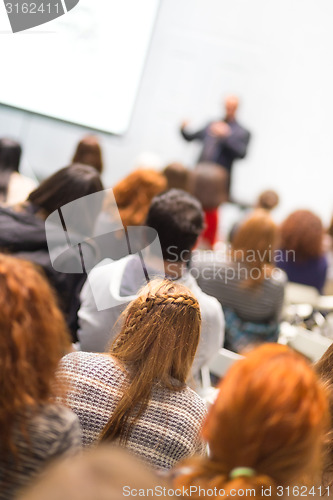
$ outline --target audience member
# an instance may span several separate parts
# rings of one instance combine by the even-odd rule
[[[62,356],[69,351],[70,343],[63,317],[56,304],[55,298],[45,279],[31,263],[8,256],[0,255],[0,300],[1,304],[0,325],[0,379],[1,383],[0,400],[0,499],[7,500],[14,498],[16,490],[25,485],[47,465],[50,460],[63,455],[77,452],[81,445],[81,432],[77,418],[70,410],[50,402],[54,387],[55,370]]]
[[[328,265],[327,259],[323,247],[323,242],[324,230],[320,218],[309,210],[297,210],[287,217],[281,226],[281,249],[284,253],[276,262],[279,267],[287,273],[289,281],[315,287],[321,294],[325,284]]]
[[[324,249],[327,259],[328,265],[326,277],[326,281],[324,291],[324,295],[333,295],[333,216],[330,222],[329,228],[328,226],[325,236],[324,234]]]
[[[175,162],[168,165],[164,168],[163,173],[167,180],[167,190],[174,189],[181,189],[185,191],[189,191],[189,183],[191,175],[191,171],[181,163]]]
[[[332,493],[333,481],[333,345],[331,345],[320,359],[315,365],[316,371],[321,379],[326,385],[328,392],[330,415],[330,428],[326,438],[326,452],[323,469],[322,484],[325,489],[327,485]]]
[[[69,382],[71,386],[64,402],[78,415],[83,431],[83,444],[88,445],[101,441],[115,442],[127,448],[157,469],[169,469],[183,458],[198,453],[204,453],[205,447],[198,436],[205,413],[205,403],[186,384],[199,341],[201,320],[199,304],[193,295],[185,287],[171,281],[156,281],[147,285],[125,311],[121,331],[112,344],[109,355],[81,352],[69,354],[61,362],[58,378],[61,384]]]
[[[0,249],[4,251],[31,261],[43,267],[47,277],[57,293],[60,306],[64,312],[74,340],[77,328],[77,311],[79,307],[79,294],[86,277],[85,273],[76,274],[75,272],[63,273],[54,269],[51,263],[48,245],[63,247],[65,238],[62,227],[48,225],[50,241],[46,240],[45,219],[52,213],[67,204],[82,197],[101,191],[103,187],[98,172],[92,167],[76,164],[60,170],[42,182],[40,186],[31,193],[25,203],[14,207],[0,207]],[[74,269],[79,261],[82,270],[80,254],[77,249],[71,247],[65,248],[61,257],[66,263],[68,270]],[[83,243],[85,259],[94,261],[96,250],[90,242]],[[90,212],[83,215],[85,225],[90,225],[92,234],[94,221],[98,214]],[[80,227],[68,228],[72,230],[72,235],[79,232]]]
[[[6,138],[2,138],[0,141],[0,204],[13,205],[24,201],[36,186],[36,182],[29,178],[19,174],[19,168],[22,151],[21,145],[16,141]]]
[[[33,485],[19,496],[17,500],[122,500],[126,497],[143,496],[140,492],[144,492],[151,498],[169,498],[169,492],[171,488],[164,478],[156,475],[143,464],[124,450],[109,446],[101,446],[96,449],[92,450],[72,459],[63,460],[49,468],[43,476]]]
[[[266,211],[258,210],[243,222],[234,236],[230,252],[225,255],[220,252],[197,253],[193,258],[192,271],[203,291],[217,298],[223,307],[226,320],[226,330],[225,347],[236,352],[242,352],[251,348],[257,343],[277,341],[279,333],[279,321],[284,298],[284,289],[286,281],[286,276],[284,272],[274,267],[273,261],[275,247],[277,243],[278,228]]]
[[[200,204],[195,198],[181,190],[171,190],[157,196],[153,199],[145,224],[157,232],[162,252],[161,261],[158,257],[150,256],[158,262],[145,262],[143,268],[142,254],[130,255],[110,265],[110,260],[105,260],[89,273],[89,278],[81,292],[81,307],[79,311],[79,324],[78,337],[81,342],[81,350],[103,352],[116,332],[115,323],[128,302],[135,298],[138,291],[147,281],[147,277],[158,276],[166,276],[184,285],[191,290],[199,302],[202,316],[202,334],[193,370],[195,374],[211,358],[222,344],[224,331],[224,321],[222,309],[217,300],[203,293],[196,282],[187,269],[192,250],[203,228],[203,212]],[[101,302],[106,303],[109,297],[113,304],[119,300],[120,304],[116,307],[100,310],[95,306]],[[151,245],[152,254],[155,246]]]
[[[166,182],[162,174],[152,169],[148,169],[140,168],[131,173],[114,186],[113,191],[114,196],[120,215],[124,227],[140,225],[144,224],[147,216],[152,199],[161,192],[166,190],[167,186]],[[103,208],[107,212],[109,208],[113,209],[113,199],[111,199],[111,206],[107,197]]]
[[[190,182],[190,192],[201,202],[205,216],[205,228],[200,237],[198,245],[201,248],[212,249],[216,243],[218,227],[218,208],[222,203],[227,201],[228,197],[227,187],[228,181],[228,174],[227,170],[220,166],[213,163],[199,163],[192,174]]]
[[[305,359],[285,346],[275,344],[261,346],[233,366],[220,384],[217,399],[211,408],[203,428],[202,434],[209,444],[210,457],[187,460],[176,472],[174,480],[176,487],[193,487],[191,498],[202,498],[206,491],[211,498],[242,497],[246,491],[251,491],[251,497],[268,497],[274,499],[287,496],[286,486],[306,486],[308,491],[316,484],[315,480],[320,468],[324,434],[328,423],[328,406],[326,392]],[[291,487],[289,496],[294,496]]]
[[[159,172],[152,169],[141,168],[132,172],[118,183],[106,197],[103,207],[103,210],[97,219],[95,232],[96,234],[95,241],[99,248],[101,260],[105,258],[110,258],[113,260],[118,260],[128,255],[129,251],[127,233],[123,230],[129,227],[138,226],[142,226],[145,222],[151,201],[155,196],[165,190],[167,186],[165,177]]]
[[[79,142],[73,158],[71,162],[75,164],[77,163],[94,167],[101,175],[103,171],[103,163],[101,146],[97,137],[93,135],[87,135]]]
[[[279,203],[279,195],[273,190],[264,190],[259,196],[257,202],[257,208],[260,208],[268,211],[272,211],[275,207],[276,208]]]

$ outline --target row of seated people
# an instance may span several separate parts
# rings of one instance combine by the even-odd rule
[[[127,471],[121,488],[129,484],[134,488],[143,483],[150,487],[165,484],[178,495],[190,488],[192,498],[199,498],[205,489],[209,496],[221,498],[228,494],[240,498],[247,488],[253,490],[252,496],[263,497],[263,488],[274,498],[278,498],[287,486],[296,486],[314,496],[331,492],[332,472],[331,412],[333,399],[332,346],[313,369],[306,359],[285,346],[268,343],[256,348],[232,367],[220,384],[217,399],[208,412],[203,401],[189,386],[192,365],[200,337],[201,315],[198,301],[189,289],[171,280],[156,280],[146,285],[126,309],[122,318],[120,331],[106,354],[71,352],[70,337],[54,294],[41,272],[32,263],[3,254],[0,258],[1,294],[1,343],[0,482],[0,499],[48,498],[57,500],[69,498],[114,498],[114,487],[121,487],[113,471],[107,468],[109,450],[101,447],[101,460],[76,458],[82,447],[87,448],[110,444],[120,446],[151,469],[146,479],[135,477],[136,465],[130,457],[122,462]],[[55,459],[69,459],[54,466],[49,473],[47,469]],[[58,469],[70,478],[70,484],[63,484]]]
[[[165,176],[153,170],[141,169],[132,173],[115,186],[102,202],[102,196],[93,206],[88,203],[70,223],[66,229],[74,233],[83,232],[85,269],[77,270],[78,253],[70,247],[56,263],[50,260],[50,246],[55,249],[63,244],[63,229],[48,223],[48,238],[45,232],[45,220],[64,205],[104,191],[98,171],[90,166],[75,164],[54,173],[30,194],[26,202],[14,206],[0,208],[0,250],[31,260],[42,266],[57,293],[74,341],[79,341],[82,350],[103,352],[116,332],[117,325],[110,337],[109,324],[114,325],[124,307],[146,281],[147,276],[166,275],[181,282],[193,290],[199,300],[203,316],[203,334],[196,362],[197,369],[207,362],[218,347],[222,345],[225,331],[225,347],[240,353],[257,342],[277,340],[286,279],[315,286],[322,292],[327,272],[327,260],[323,248],[323,227],[319,218],[310,212],[302,210],[291,214],[280,228],[275,224],[267,210],[254,210],[233,232],[231,244],[224,252],[193,251],[204,230],[204,214],[200,203],[192,195],[181,190],[169,190]],[[147,269],[143,270],[141,253],[128,258],[129,253],[137,254],[154,239],[156,233],[161,244],[160,263],[146,262]],[[148,226],[157,233],[125,231],[144,224]],[[108,257],[119,263],[111,266],[104,258]],[[88,282],[84,285],[88,273],[98,263],[98,267],[90,272]],[[115,307],[99,306],[110,303]],[[220,305],[207,295],[215,297]],[[131,247],[127,246],[131,234]],[[225,329],[222,307],[226,321]]]
[[[113,442],[125,447],[156,470],[172,472],[168,483],[175,486],[201,485],[206,488],[216,487],[228,489],[253,485],[260,497],[261,487],[285,486],[317,472],[316,484],[330,484],[329,454],[325,459],[325,466],[318,471],[320,446],[327,428],[327,395],[307,363],[286,348],[278,345],[263,347],[238,364],[222,383],[220,394],[207,419],[205,405],[189,385],[194,386],[200,367],[210,359],[222,343],[225,329],[222,304],[227,321],[226,340],[238,348],[239,335],[232,335],[236,319],[256,327],[246,334],[250,345],[275,338],[286,275],[275,267],[272,257],[279,231],[266,212],[256,212],[240,226],[233,239],[230,259],[204,262],[200,253],[190,257],[205,224],[201,204],[192,195],[180,190],[167,190],[162,175],[151,171],[148,178],[158,178],[156,191],[145,199],[137,181],[144,171],[134,173],[105,200],[104,213],[100,214],[101,204],[88,205],[79,215],[84,221],[83,233],[94,237],[80,243],[86,271],[91,269],[88,282],[85,273],[78,272],[75,244],[53,260],[50,247],[60,248],[65,239],[47,218],[66,204],[103,191],[99,173],[91,167],[77,164],[57,172],[31,193],[24,204],[0,210],[1,247],[22,259],[2,255],[0,268],[3,311],[1,340],[2,392],[0,498],[13,498],[17,490],[56,457],[76,454],[82,443],[86,448],[101,442]],[[242,318],[239,307],[252,300],[252,307],[274,293],[277,310],[268,318],[269,303],[263,306],[264,318]],[[159,235],[160,246],[152,256],[145,255],[142,241],[155,237],[144,231],[132,240],[130,227],[145,223]],[[247,266],[248,275],[226,272],[228,280],[213,276],[207,283],[215,282],[214,298],[202,291],[212,266],[231,270],[240,263]],[[319,368],[321,378],[330,380],[330,355],[329,351]],[[68,224],[66,210],[59,210],[70,241],[79,226]],[[40,273],[25,258],[42,266],[56,292],[55,296]],[[118,261],[103,261],[94,266],[111,248],[117,252]],[[70,352],[76,334],[84,351],[98,351],[102,353]],[[233,277],[237,286],[222,298],[224,283]],[[226,301],[237,289],[245,295],[229,307]],[[127,189],[130,184],[140,197],[134,208],[124,200],[137,198]],[[167,276],[170,281],[152,281],[140,292],[142,285],[158,274]],[[58,305],[62,307],[72,334],[71,340]],[[178,464],[195,455],[200,456],[183,465]],[[209,442],[210,456],[206,456],[205,442]],[[116,297],[119,305],[110,309],[110,305]],[[129,241],[134,255],[127,256]],[[126,232],[119,225],[117,209]],[[77,310],[80,323],[75,329]],[[267,335],[267,329],[272,327],[273,335]],[[281,456],[281,443],[286,445]]]

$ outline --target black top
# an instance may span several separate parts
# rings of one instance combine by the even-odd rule
[[[6,208],[0,207],[0,251],[32,262],[42,267],[50,284],[55,291],[58,298],[58,304],[64,313],[67,324],[72,334],[73,341],[76,341],[77,321],[77,313],[80,305],[79,294],[87,276],[82,266],[78,246],[64,247],[64,231],[57,226],[48,225],[48,241],[46,237],[45,221],[35,214],[36,209],[32,205],[28,205],[21,211],[16,211],[12,208]],[[91,258],[93,262],[89,265],[90,269],[95,262],[96,255],[95,248],[91,242],[84,242],[84,259]],[[59,247],[58,258],[52,264],[49,253],[48,244],[55,248]],[[63,272],[56,270],[60,268]]]

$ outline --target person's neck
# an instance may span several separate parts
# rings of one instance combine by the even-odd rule
[[[226,115],[224,119],[224,122],[228,123],[235,122],[236,120],[236,116],[234,115],[230,116]]]
[[[164,263],[165,275],[171,279],[175,280],[181,278],[183,275],[186,269],[186,265],[182,262],[176,262],[164,261]]]

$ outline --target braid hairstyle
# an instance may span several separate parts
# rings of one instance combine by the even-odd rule
[[[119,438],[121,443],[125,443],[134,424],[146,409],[154,386],[158,384],[171,390],[178,391],[183,389],[191,368],[199,341],[201,321],[200,307],[196,299],[186,287],[167,280],[154,280],[145,287],[134,301],[130,303],[124,313],[124,322],[121,330],[111,346],[110,353],[112,357],[117,359],[126,369],[129,375],[123,395],[109,421],[101,434],[100,439],[109,441]]]
[[[217,398],[210,410],[202,431],[203,436],[210,445],[210,458],[192,458],[185,462],[175,475],[175,487],[188,487],[192,486],[206,490],[216,488],[213,497],[217,498],[229,496],[240,498],[242,494],[235,494],[230,490],[252,490],[251,496],[263,497],[263,489],[271,488],[270,498],[278,498],[277,487],[298,484],[306,484],[304,478],[312,482],[307,485],[312,487],[315,474],[319,473],[321,463],[325,434],[328,424],[328,406],[326,390],[306,360],[288,347],[276,344],[266,344],[254,350],[245,358],[234,364],[220,384]],[[232,470],[240,467],[253,468],[253,474],[249,477],[245,474],[234,478],[230,474]],[[193,493],[192,498],[199,498],[200,494]]]

